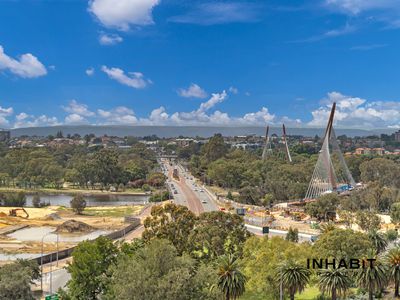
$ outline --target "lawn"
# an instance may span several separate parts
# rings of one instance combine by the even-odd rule
[[[300,294],[297,294],[295,298],[297,300],[311,300],[316,298],[320,293],[319,289],[316,287],[307,287],[304,292]]]
[[[139,205],[137,206],[131,206],[109,207],[88,207],[84,210],[83,215],[91,216],[104,217],[122,217],[135,214],[140,212],[140,210],[144,207]]]
[[[296,300],[312,300],[316,298],[319,294],[320,293],[317,287],[307,287],[304,292],[300,294],[297,294],[295,297]],[[265,299],[265,295],[262,295],[249,292],[247,292],[239,299],[243,300],[261,300]],[[288,299],[288,295],[286,295],[285,299]]]
[[[129,215],[133,215],[139,213],[143,207],[142,205],[137,205],[133,206],[114,206],[92,207],[86,207],[83,212],[81,216],[86,216],[107,217],[124,217]],[[67,211],[72,212],[72,210],[73,209],[62,206],[61,206],[56,209],[59,211]]]

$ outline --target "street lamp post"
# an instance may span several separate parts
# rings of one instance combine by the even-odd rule
[[[41,240],[41,290],[43,293],[43,249],[44,239],[49,233],[50,235],[49,231],[48,233],[44,234]]]
[[[58,268],[59,258],[59,234],[57,231],[56,235],[57,233],[56,248],[57,251],[56,256],[56,265]]]
[[[43,259],[44,243],[44,239],[46,236],[51,234],[51,232],[47,232],[49,233],[44,234],[41,241],[41,290],[43,293]],[[51,253],[50,262],[50,292],[52,292],[52,270],[53,256]],[[56,255],[56,264],[58,267],[58,263],[59,257],[58,258],[59,247],[59,233],[56,232],[57,239],[56,240],[56,246],[57,250]]]

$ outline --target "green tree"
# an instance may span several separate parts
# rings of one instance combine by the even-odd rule
[[[319,277],[318,286],[319,284],[320,289],[323,293],[327,293],[331,295],[332,300],[336,300],[338,295],[340,296],[344,295],[350,287],[352,283],[352,281],[349,275],[347,269],[342,268],[335,269],[331,268],[329,269],[325,269],[320,271],[318,275]]]
[[[394,161],[384,158],[376,158],[369,161],[365,161],[360,165],[361,177],[362,181],[367,182],[379,182],[383,186],[387,186],[400,187],[400,177],[396,175],[400,173],[400,166],[392,162]]]
[[[337,206],[338,208],[339,199],[337,194],[333,193],[329,194],[323,195],[318,198],[316,202],[311,202],[306,204],[305,210],[310,216],[327,221],[329,219],[329,215],[336,214]]]
[[[388,264],[390,274],[389,278],[392,283],[394,283],[395,287],[394,297],[398,297],[400,296],[399,292],[400,280],[400,248],[396,247],[391,249],[386,256],[387,266]]]
[[[387,269],[385,265],[381,262],[379,260],[375,260],[373,267],[360,268],[356,276],[356,282],[358,286],[367,290],[368,291],[369,299],[372,300],[374,299],[374,293],[375,293],[383,289],[387,284],[388,278]]]
[[[153,173],[148,177],[147,182],[150,185],[154,187],[161,187],[165,184],[166,178],[166,177],[164,174],[156,172],[157,173]]]
[[[243,219],[239,216],[235,214],[229,214],[218,211],[202,213],[196,220],[195,225],[188,239],[189,245],[191,245],[191,253],[196,257],[208,260],[209,259],[213,259],[224,254],[229,253],[241,255],[243,244],[250,235],[244,226]]]
[[[70,204],[70,205],[73,211],[77,214],[82,214],[82,213],[86,207],[86,202],[81,194],[77,194],[71,199]]]
[[[142,236],[145,241],[150,241],[151,239],[158,238],[166,239],[172,242],[179,254],[181,254],[189,249],[188,237],[193,229],[196,221],[196,217],[187,207],[176,205],[172,203],[168,203],[163,206],[154,206],[152,207],[150,216],[144,220],[144,227],[145,229]]]
[[[280,237],[275,236],[271,238],[265,237],[253,237],[247,239],[244,245],[243,253],[241,263],[242,269],[248,280],[246,284],[246,291],[256,296],[261,299],[273,300],[279,298],[279,283],[277,280],[277,270],[283,261],[292,260],[300,263],[305,266],[306,265],[305,258],[313,256],[310,243],[295,243],[287,241]]]
[[[377,230],[379,229],[381,224],[381,220],[379,216],[372,212],[366,211],[358,211],[356,214],[356,223],[362,230],[367,231],[372,231]]]
[[[393,229],[389,229],[391,230],[386,231],[386,233],[385,233],[387,241],[392,242],[397,240],[398,236],[398,232],[395,230]]]
[[[208,162],[212,162],[226,155],[228,147],[227,146],[224,142],[224,140],[221,134],[215,134],[214,136],[210,138],[208,142],[202,147],[202,154],[206,161]]]
[[[350,229],[345,229],[347,230],[336,228],[338,229],[331,230],[321,235],[320,236],[313,246],[316,255],[321,258],[329,258],[344,259],[348,261],[353,258],[362,257],[367,254],[367,251],[373,247],[372,243],[368,240],[368,236],[360,232],[356,232]]]
[[[298,229],[296,228],[292,229],[294,228],[290,227],[286,235],[286,240],[288,241],[295,242],[297,243],[299,239],[298,236]]]
[[[107,149],[102,149],[95,153],[93,158],[93,162],[94,168],[93,170],[95,175],[94,177],[96,182],[101,183],[103,188],[107,187],[111,184],[118,183],[120,178],[123,173],[121,168],[118,162],[118,154],[115,150]]]
[[[239,270],[237,259],[233,255],[229,254],[221,257],[218,262],[218,280],[217,285],[219,289],[224,295],[225,299],[228,300],[232,299],[234,300],[242,296],[245,291],[245,287],[246,279],[245,275]]]
[[[324,223],[320,225],[320,229],[322,233],[326,233],[330,231],[335,230],[337,228],[334,222],[330,221],[325,223]]]
[[[6,206],[15,206],[22,207],[26,205],[26,197],[25,193],[21,191],[21,192],[5,194],[5,196],[3,200],[3,205]]]
[[[400,202],[396,202],[391,205],[390,212],[391,221],[396,224],[400,223]]]
[[[35,299],[31,290],[31,286],[32,280],[40,278],[39,275],[39,270],[37,264],[32,263],[28,261],[20,260],[19,261],[9,264],[0,267],[0,300],[7,300],[11,299],[20,300],[26,300]]]
[[[212,284],[217,278],[216,271],[203,265],[197,266],[196,261],[188,256],[179,256],[175,247],[168,240],[153,239],[144,247],[138,249],[130,256],[121,256],[116,266],[111,268],[113,275],[111,279],[108,292],[105,299],[115,299],[138,300],[146,299],[159,300],[174,300],[197,299],[201,300],[212,299],[218,299],[219,293],[210,292],[210,288]]]
[[[287,260],[281,265],[280,265],[277,278],[279,281],[288,292],[291,300],[295,300],[295,294],[302,292],[309,281],[311,273],[312,272],[305,267],[304,268],[304,264],[301,264],[293,260]]]
[[[118,257],[119,252],[117,248],[110,239],[102,236],[93,241],[86,241],[80,242],[74,250],[72,254],[73,261],[67,267],[68,272],[71,274],[71,279],[67,282],[68,292],[72,299],[78,299],[93,300],[98,299],[99,296],[107,292],[107,287],[112,274],[110,271],[110,266],[115,265]]]
[[[376,231],[377,230],[373,230],[369,232],[368,233],[368,237],[371,242],[373,245],[376,252],[376,254],[378,254],[384,251],[387,247],[388,243],[386,238],[384,234]]]

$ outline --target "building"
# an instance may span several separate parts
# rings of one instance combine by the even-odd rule
[[[8,130],[0,129],[0,142],[8,141],[9,140],[11,135],[10,136],[10,131]]]
[[[395,141],[398,142],[400,142],[400,130],[394,133],[395,137]]]
[[[175,139],[176,144],[180,147],[187,147],[191,145],[191,144],[195,142],[194,139],[188,138],[179,138]]]
[[[381,156],[385,154],[385,149],[383,148],[358,148],[355,150],[355,154],[358,155],[377,155]]]

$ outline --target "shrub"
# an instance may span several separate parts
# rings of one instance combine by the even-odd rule
[[[86,206],[86,202],[83,197],[82,195],[75,195],[71,201],[70,202],[71,207],[76,214],[81,214],[84,210]]]

